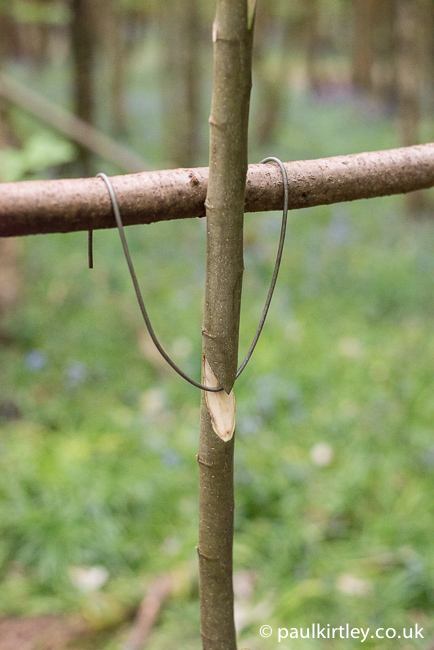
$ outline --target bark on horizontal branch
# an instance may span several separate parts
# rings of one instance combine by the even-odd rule
[[[289,208],[294,209],[394,194],[399,194],[434,186],[434,143],[416,146],[321,159],[285,163],[289,181]],[[105,185],[100,178],[6,183],[0,185],[0,236],[15,236],[43,233],[66,232],[115,227],[109,196]],[[208,168],[195,168],[158,171],[113,177],[112,182],[116,192],[124,223],[128,225],[184,218],[205,216],[205,201],[208,178]],[[247,177],[245,212],[256,212],[282,209],[283,193],[281,172],[276,165],[249,165]]]

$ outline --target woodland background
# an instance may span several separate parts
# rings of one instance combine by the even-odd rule
[[[434,239],[433,192],[292,211],[281,273],[267,324],[249,368],[237,384],[235,588],[240,647],[261,650],[274,647],[277,639],[260,639],[260,624],[284,627],[349,623],[355,627],[424,627],[424,640],[366,640],[367,648],[429,648],[434,629],[433,473]],[[0,240],[0,648],[17,648],[16,634],[22,634],[29,648],[123,648],[143,596],[171,576],[161,613],[146,648],[200,647],[197,581],[197,450],[199,394],[165,367],[145,335],[116,232],[95,232],[95,269],[89,272],[84,233]],[[207,165],[214,3],[209,0],[134,1],[122,0],[11,1],[0,3],[0,181],[56,178],[128,171],[120,164],[104,161],[32,116],[33,101],[10,102],[10,78],[73,113],[141,156],[144,169]],[[286,161],[389,148],[434,140],[434,2],[430,0],[260,0],[256,30],[250,140],[250,163],[272,154]],[[154,325],[170,351],[189,373],[199,376],[205,252],[204,222],[188,220],[127,229]],[[278,215],[247,215],[241,353],[251,340],[273,268],[279,228]],[[313,649],[351,647],[351,641],[304,641],[284,647]]]

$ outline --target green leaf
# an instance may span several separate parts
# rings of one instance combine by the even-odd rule
[[[11,148],[5,149],[0,152],[0,176],[3,182],[8,182],[19,181],[26,177],[28,174],[40,172],[49,167],[54,166],[68,162],[73,159],[75,150],[72,144],[47,131],[41,131],[33,135],[26,141],[22,149],[17,149]]]

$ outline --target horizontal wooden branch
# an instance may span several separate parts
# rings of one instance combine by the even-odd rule
[[[434,186],[434,142],[424,145],[321,159],[285,163],[289,181],[289,208],[293,209],[409,192]],[[35,181],[0,184],[0,236],[17,236],[42,233],[67,232],[115,227],[108,191],[101,178]],[[127,225],[193,217],[204,217],[208,176],[208,168],[193,168],[146,172],[112,178],[124,222]],[[281,173],[277,165],[249,165],[247,178],[245,212],[278,210],[283,206],[283,191]]]

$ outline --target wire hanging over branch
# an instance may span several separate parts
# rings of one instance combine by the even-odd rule
[[[159,342],[152,325],[145,305],[124,232],[123,224],[115,192],[109,178],[104,173],[100,173],[96,176],[101,177],[107,186],[123,249],[141,312],[149,334],[155,346],[165,360],[181,377],[194,386],[208,392],[218,392],[223,391],[223,386],[207,384],[202,384],[187,375],[171,358]],[[281,171],[284,184],[284,201],[281,230],[276,260],[271,282],[257,330],[245,358],[237,370],[235,378],[239,377],[249,362],[260,336],[266,319],[276,283],[282,257],[287,223],[288,201],[288,181],[284,165],[277,157],[268,157],[262,160],[260,164],[271,162],[277,163]],[[92,230],[89,230],[89,267],[93,268]]]

